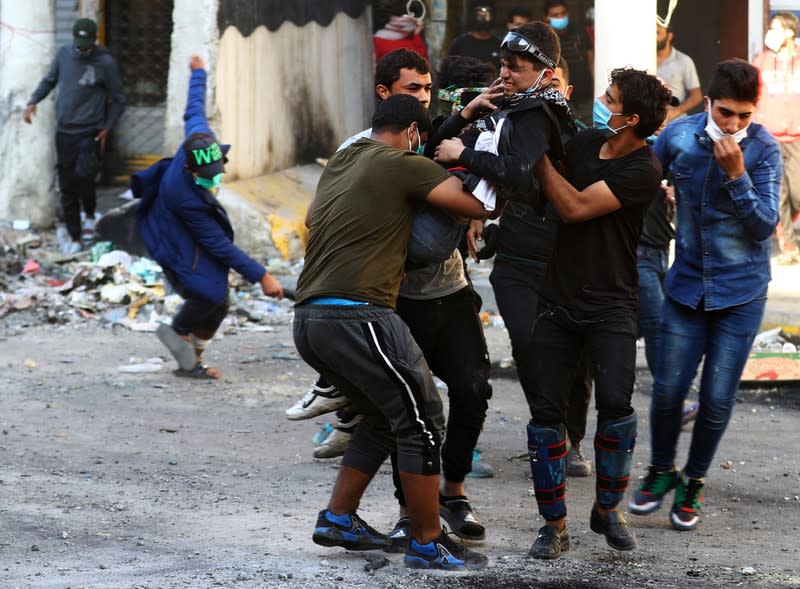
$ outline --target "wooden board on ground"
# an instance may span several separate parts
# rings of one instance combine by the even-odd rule
[[[741,381],[744,383],[800,381],[800,353],[760,352],[751,354],[745,366]]]

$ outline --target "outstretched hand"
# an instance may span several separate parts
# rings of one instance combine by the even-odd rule
[[[281,299],[284,295],[283,289],[279,282],[269,272],[265,272],[259,282],[263,292],[266,296],[275,297]]]
[[[190,70],[205,69],[205,60],[200,56],[195,54],[190,57],[189,66]]]
[[[480,260],[478,256],[478,246],[477,242],[483,238],[484,220],[472,220],[470,223],[465,235],[468,248],[470,255],[475,262],[479,264]]]
[[[106,144],[107,140],[110,130],[104,127],[98,134],[95,138],[95,141],[98,141],[100,145],[100,149],[101,153],[105,151]]]
[[[32,124],[33,115],[35,115],[37,109],[36,104],[28,104],[25,109],[23,116],[24,121],[28,124]]]

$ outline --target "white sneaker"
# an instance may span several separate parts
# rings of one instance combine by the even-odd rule
[[[74,241],[70,241],[70,242],[62,244],[59,249],[62,254],[69,254],[67,255],[75,254],[81,251],[81,243]]]
[[[83,243],[89,244],[94,241],[95,232],[94,232],[96,220],[96,217],[92,218],[85,218],[82,225],[82,230],[81,239]]]
[[[363,418],[363,414],[355,414],[348,420],[337,420],[336,425],[331,433],[321,444],[314,449],[313,454],[314,458],[334,458],[343,455],[354,430],[357,425]]]
[[[309,390],[301,400],[300,400],[284,412],[289,420],[302,420],[311,418],[334,411],[346,405],[349,401],[333,385],[325,388],[318,387],[315,383]]]

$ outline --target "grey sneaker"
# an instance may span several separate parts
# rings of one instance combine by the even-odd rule
[[[568,477],[589,477],[592,473],[592,462],[586,458],[582,451],[580,443],[576,444],[572,444],[568,452],[567,459],[566,472]]]
[[[351,437],[357,425],[363,418],[363,414],[354,414],[347,419],[337,419],[337,422],[333,430],[327,438],[318,446],[314,450],[312,455],[316,458],[335,458],[343,455]]]

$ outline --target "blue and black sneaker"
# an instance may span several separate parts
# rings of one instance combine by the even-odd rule
[[[381,550],[391,545],[386,535],[380,533],[368,525],[354,513],[348,513],[338,516],[326,509],[320,512],[312,537],[313,541],[317,544],[328,547],[339,546],[351,551],[376,550]]]
[[[487,566],[489,558],[484,555],[468,549],[450,538],[447,531],[443,528],[442,532],[438,538],[428,544],[421,544],[412,538],[409,542],[404,561],[405,566],[410,568],[439,569],[454,571],[473,570],[481,569]]]

